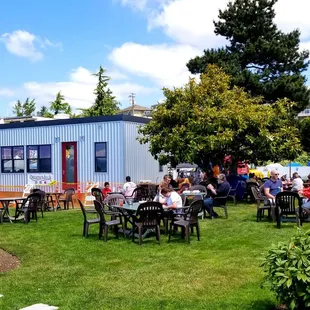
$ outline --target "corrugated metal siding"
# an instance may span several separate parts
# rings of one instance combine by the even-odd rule
[[[125,148],[125,175],[131,176],[132,180],[137,182],[140,180],[151,180],[154,182],[162,180],[163,176],[167,173],[167,168],[165,165],[163,168],[163,172],[159,172],[159,163],[154,158],[149,151],[149,145],[145,144],[141,145],[137,140],[138,134],[138,128],[141,124],[137,123],[129,122],[124,123],[125,128],[124,132],[125,140],[124,138]]]
[[[117,121],[113,122],[91,123],[73,124],[52,126],[21,128],[0,130],[0,146],[37,145],[48,144],[52,144],[52,170],[55,180],[61,182],[62,175],[61,174],[61,142],[77,142],[78,172],[78,182],[84,182],[93,181],[102,183],[106,181],[113,182],[123,182],[124,176],[124,145],[123,141],[124,137],[124,126],[122,121]],[[94,160],[95,156],[94,151],[94,142],[107,142],[108,152],[108,173],[96,173]],[[27,173],[20,174],[18,173],[0,173],[0,184],[12,186],[15,185],[24,186],[27,182]],[[26,155],[26,148],[24,154]]]

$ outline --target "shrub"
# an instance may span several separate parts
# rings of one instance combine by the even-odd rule
[[[309,309],[310,305],[310,230],[306,232],[298,228],[298,232],[293,235],[288,243],[280,243],[269,250],[263,264],[266,274],[265,279],[271,286],[271,290],[275,292],[279,301],[291,309]]]

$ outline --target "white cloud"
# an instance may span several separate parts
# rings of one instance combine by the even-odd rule
[[[202,48],[216,47],[225,44],[225,39],[214,34],[214,27],[213,20],[218,20],[219,9],[225,9],[229,0],[210,1],[202,0],[173,0],[166,3],[161,10],[158,11],[148,17],[149,29],[158,28],[162,28],[165,34],[172,38],[175,41],[182,44],[188,44],[195,47]],[[276,16],[275,21],[283,31],[288,32],[298,28],[301,30],[301,40],[310,39],[310,21],[309,16],[310,4],[310,0],[279,0],[275,6]]]
[[[162,28],[165,34],[172,38],[175,41],[181,44],[190,45],[201,49],[203,48],[214,47],[222,45],[226,42],[224,38],[215,36],[214,31],[214,26],[213,21],[218,17],[219,8],[225,8],[227,0],[210,1],[202,0],[177,0],[175,1],[171,1],[164,5],[162,11],[152,14],[149,18],[149,29],[158,28]]]
[[[310,52],[310,41],[306,42],[304,42],[300,43],[300,49],[299,47],[300,51],[306,50],[309,50]]]
[[[162,7],[162,5],[170,1],[171,0],[114,0],[114,2],[120,2],[123,6],[127,6],[130,7],[135,10],[140,11],[150,11],[151,8],[157,8]]]
[[[276,16],[275,20],[280,28],[281,29],[286,32],[292,31],[294,29],[299,28],[301,32],[301,40],[310,40],[310,22],[309,15],[310,5],[310,1],[306,0],[281,0],[276,3],[275,8],[276,12]]]
[[[150,45],[150,46],[131,43],[125,43],[120,47],[113,50],[109,57],[111,61],[122,69],[139,76],[151,78],[153,80],[161,87],[166,86],[166,87],[179,86],[187,82],[190,75],[186,67],[187,61],[193,57],[200,54],[200,51],[190,46],[180,45]]]
[[[68,103],[74,108],[88,108],[94,101],[95,96],[93,94],[97,81],[96,77],[92,76],[90,71],[83,67],[79,67],[71,71],[69,81],[44,83],[34,82],[30,82],[24,83],[23,88],[26,97],[36,98],[37,105],[48,105],[48,103],[55,99],[57,92],[61,91]],[[141,95],[145,94],[149,94],[157,90],[156,89],[147,87],[134,83],[127,82],[123,83],[116,83],[112,81],[109,86],[118,101],[127,100],[130,92],[134,92]]]
[[[1,35],[0,39],[5,45],[8,51],[13,54],[17,56],[27,58],[35,62],[43,59],[44,55],[39,49],[40,48],[53,47],[57,47],[61,48],[61,43],[53,43],[46,38],[42,39],[35,35],[24,30],[17,30],[10,33],[5,33]]]
[[[121,0],[122,5],[126,6],[127,5],[133,8],[134,9],[139,10],[141,11],[145,9],[147,2],[147,0]]]
[[[0,88],[0,96],[7,97],[12,97],[14,95],[14,91],[10,89],[6,88]]]
[[[218,20],[219,9],[225,9],[229,0],[210,1],[206,0],[122,0],[123,4],[138,8],[143,11],[148,21],[148,26],[149,30],[157,28],[162,29],[164,33],[174,41],[174,44],[152,45],[145,45],[128,42],[113,50],[110,55],[110,60],[121,69],[139,76],[147,77],[156,82],[160,87],[165,86],[179,86],[187,81],[189,74],[185,64],[193,57],[202,54],[203,49],[218,47],[226,44],[225,38],[215,35],[213,20]],[[310,8],[310,0],[279,0],[275,7],[276,16],[275,20],[281,30],[288,32],[298,27],[301,30],[302,36],[301,50],[310,48],[310,20],[308,17],[308,12]],[[155,9],[155,3],[157,3],[157,8]]]

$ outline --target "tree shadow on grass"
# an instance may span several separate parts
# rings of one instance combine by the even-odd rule
[[[274,310],[276,309],[276,305],[272,302],[269,300],[258,300],[245,307],[244,309],[247,310]]]

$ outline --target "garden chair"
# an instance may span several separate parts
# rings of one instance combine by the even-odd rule
[[[69,209],[69,203],[71,203],[72,209],[74,209],[73,198],[73,194],[74,196],[75,192],[74,188],[69,188],[64,191],[65,198],[60,198],[59,200],[59,204],[63,203],[64,207],[64,210]]]
[[[142,242],[142,233],[144,228],[149,229],[155,229],[156,233],[156,238],[160,245],[160,222],[163,210],[163,209],[162,205],[158,202],[152,201],[151,201],[140,204],[137,210],[136,216],[133,216],[133,228],[138,228],[139,246],[141,246]],[[134,239],[135,235],[133,232],[132,236],[132,240],[134,243]]]
[[[105,210],[106,214],[113,216],[121,214],[119,212],[119,207],[122,207],[126,202],[125,197],[121,194],[110,194],[105,198],[104,203],[104,204],[108,206],[109,210]]]
[[[238,187],[241,185],[241,181],[238,181],[235,187],[236,188],[231,188],[229,193],[228,197],[233,199],[233,202],[236,206],[237,202],[236,197]]]
[[[107,242],[108,234],[108,228],[110,227],[114,227],[115,231],[116,237],[118,237],[118,230],[119,230],[118,226],[122,224],[123,233],[125,239],[125,228],[124,223],[121,216],[119,216],[119,220],[114,220],[106,221],[105,217],[106,211],[105,213],[104,207],[102,203],[96,200],[94,200],[95,209],[99,215],[99,239],[101,239],[103,232],[104,234],[104,241]]]
[[[25,223],[28,223],[30,220],[30,216],[31,214],[31,218],[36,220],[37,222],[37,212],[40,207],[41,207],[42,195],[39,193],[33,193],[28,196],[26,201],[25,201],[21,207],[17,212],[20,213],[24,213],[24,219]],[[19,216],[19,214],[15,214],[18,216]]]
[[[190,192],[191,191],[198,190],[201,192],[207,193],[205,192],[207,192],[207,188],[205,186],[201,185],[196,185],[189,187]]]
[[[251,187],[252,194],[256,202],[257,206],[257,222],[262,219],[262,217],[264,214],[264,210],[268,210],[268,218],[270,218],[270,215],[272,207],[271,203],[267,200],[265,196],[263,196],[259,188],[260,187],[254,186]],[[261,204],[262,202],[262,206]]]
[[[195,226],[196,228],[198,242],[200,239],[200,231],[199,226],[198,215],[201,211],[203,207],[203,201],[201,198],[200,200],[196,200],[192,202],[187,211],[181,218],[174,221],[170,223],[170,227],[169,236],[168,242],[170,242],[171,237],[173,228],[175,232],[177,227],[181,227],[182,229],[182,236],[185,233],[186,238],[188,243],[190,243],[190,228],[192,231]]]
[[[48,205],[46,199],[46,195],[45,191],[43,191],[40,189],[34,189],[33,188],[32,193],[36,193],[40,194],[42,198],[41,203],[42,204],[38,207],[38,211],[41,211],[42,215],[42,219],[43,217],[43,211],[46,211],[48,209]]]
[[[228,217],[227,200],[230,195],[231,191],[231,187],[227,195],[222,197],[214,197],[213,199],[214,201],[213,208],[220,208],[224,209],[226,220]]]
[[[101,202],[101,203],[105,203],[104,202],[105,199],[103,194],[101,190],[102,189],[96,188],[92,188],[91,191],[92,196],[96,197],[95,198],[95,200],[97,200]]]
[[[192,186],[188,189],[191,191],[198,190],[203,193],[207,193],[207,188],[203,185],[195,185],[193,186]],[[203,220],[205,216],[205,211],[203,208],[199,214],[199,217],[200,215]],[[202,197],[198,197],[199,200]],[[195,199],[197,199],[196,197]]]
[[[87,216],[87,212],[82,202],[78,199],[79,204],[83,215],[84,220],[83,227],[83,236],[87,238],[88,237],[88,233],[89,227],[91,224],[99,224],[100,222],[100,218],[96,218],[88,219]]]
[[[244,198],[246,202],[254,202],[257,200],[254,197],[252,190],[252,187],[258,187],[258,183],[256,182],[249,182],[247,183],[246,184],[246,188],[243,196],[243,200]]]
[[[131,196],[127,196],[124,198],[132,198],[134,202],[138,202],[142,200],[148,200],[149,196],[148,194],[148,190],[144,187],[140,186],[135,188]]]
[[[277,227],[280,228],[281,226],[281,222],[294,220],[297,224],[297,226],[301,226],[302,224],[303,216],[302,207],[302,200],[298,193],[292,192],[281,192],[276,195],[275,202],[275,212],[277,224]]]

